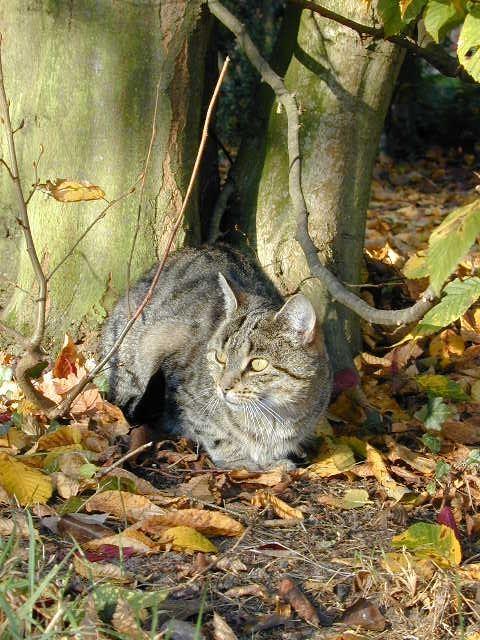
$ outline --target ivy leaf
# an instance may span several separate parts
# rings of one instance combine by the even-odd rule
[[[464,1],[454,2],[451,0],[429,0],[425,11],[424,18],[425,28],[432,38],[438,43],[443,40],[449,31],[455,26],[461,23],[465,15]]]
[[[480,298],[480,277],[472,277],[465,280],[456,279],[448,284],[444,290],[445,295],[439,304],[428,311],[417,327],[416,334],[424,336],[434,333],[442,328],[447,326],[462,316],[470,307],[474,302]]]
[[[443,424],[452,414],[450,407],[443,402],[442,398],[435,397],[429,399],[427,404],[415,413],[415,417],[423,422],[426,429],[430,431],[440,431]],[[430,446],[426,443],[427,446]]]
[[[467,16],[464,23],[459,37],[458,44],[457,53],[460,63],[475,81],[480,81],[480,7],[474,7],[471,12]]]
[[[424,433],[421,439],[424,445],[434,454],[438,454],[441,450],[442,442],[441,438],[436,437],[429,433]],[[427,487],[427,491],[432,495],[434,495],[436,489],[436,485],[433,480]]]
[[[460,385],[447,377],[442,375],[431,375],[428,374],[424,375],[416,376],[416,380],[422,390],[427,392],[433,396],[458,401],[467,401],[472,399],[463,390]]]
[[[480,200],[478,199],[473,202],[451,212],[445,219],[432,233],[429,240],[429,247],[427,261],[430,278],[430,283],[435,292],[439,292],[443,284],[454,270],[460,260],[469,250],[480,233]]]

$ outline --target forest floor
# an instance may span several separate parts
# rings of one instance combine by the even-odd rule
[[[132,431],[119,410],[103,400],[98,387],[88,388],[74,404],[70,422],[49,424],[21,395],[12,377],[13,356],[0,355],[0,638],[93,638],[248,639],[387,640],[480,640],[480,476],[480,310],[477,305],[448,328],[432,336],[413,340],[410,326],[391,331],[364,326],[364,351],[357,359],[363,394],[338,388],[326,421],[319,425],[317,446],[309,463],[293,472],[278,470],[259,473],[215,469],[205,454],[195,451],[187,441],[163,441],[139,451],[151,435],[141,426]],[[432,150],[425,159],[401,163],[381,158],[376,168],[367,228],[365,286],[360,292],[367,300],[388,309],[406,305],[425,288],[425,281],[405,278],[416,266],[414,255],[426,248],[430,234],[448,212],[476,198],[473,157]],[[51,371],[38,380],[43,392],[56,400],[90,366],[79,346],[68,340]],[[479,247],[475,247],[457,270],[457,277],[474,273],[480,264]]]

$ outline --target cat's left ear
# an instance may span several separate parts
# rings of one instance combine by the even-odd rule
[[[315,311],[311,303],[305,295],[298,293],[289,298],[275,316],[275,320],[283,320],[299,337],[304,345],[310,343],[314,340],[316,332],[316,316]]]
[[[218,277],[219,283],[222,290],[225,305],[225,309],[228,316],[235,312],[238,307],[238,301],[236,296],[233,290],[228,282],[221,272],[219,272]]]

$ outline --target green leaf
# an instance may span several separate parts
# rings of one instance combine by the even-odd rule
[[[424,374],[416,377],[416,380],[422,390],[436,397],[450,399],[458,401],[467,401],[471,399],[463,390],[460,385],[447,377],[442,375],[436,375]]]
[[[437,43],[443,40],[447,34],[452,28],[461,23],[465,15],[464,2],[460,1],[446,0],[429,0],[424,15],[424,21],[426,30],[435,41]]]
[[[400,32],[405,28],[406,24],[402,19],[400,8],[398,0],[379,0],[378,5],[378,11],[383,22],[385,36],[390,36]]]
[[[461,561],[461,548],[453,530],[445,525],[419,522],[412,525],[405,531],[392,539],[392,546],[397,548],[404,547],[414,553],[417,557],[432,559],[438,564],[443,567],[447,567],[459,565]]]
[[[438,481],[440,481],[447,476],[448,476],[451,470],[451,465],[442,460],[440,460],[437,464],[435,470],[435,476]]]
[[[415,417],[423,422],[426,429],[433,431],[440,431],[442,425],[452,414],[452,410],[443,402],[442,398],[432,398],[434,397],[428,399],[428,403],[418,411],[415,413]]]
[[[467,466],[476,464],[480,464],[480,449],[472,449],[469,453],[466,463]]]
[[[79,475],[84,478],[91,478],[94,476],[98,469],[98,467],[92,463],[87,463],[83,465],[82,465],[79,470]]]
[[[454,270],[461,259],[469,251],[480,231],[480,199],[451,212],[445,219],[432,233],[429,240],[429,247],[427,260],[430,277],[430,283],[435,292],[439,293],[443,284]]]
[[[410,257],[405,264],[402,270],[405,276],[409,279],[419,279],[424,278],[429,276],[428,266],[427,261],[427,257],[424,251],[420,253],[415,254]]]
[[[476,277],[472,277],[465,280],[456,279],[448,284],[444,290],[445,295],[439,304],[428,311],[415,330],[417,335],[427,335],[434,333],[442,328],[447,326],[462,316],[470,307],[474,302],[480,298],[480,278]]]
[[[437,454],[440,452],[442,444],[442,439],[435,436],[429,433],[424,433],[421,439],[423,443],[432,453]],[[433,485],[433,493],[435,493],[436,486],[434,481],[432,481],[431,485]]]
[[[472,12],[467,15],[459,37],[457,51],[458,58],[461,64],[474,80],[480,81],[480,7],[473,7]]]
[[[409,22],[413,20],[418,17],[426,3],[426,0],[400,0],[401,17],[405,22]]]

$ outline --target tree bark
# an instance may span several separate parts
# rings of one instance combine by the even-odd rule
[[[132,266],[132,282],[156,261],[181,204],[193,164],[201,125],[204,63],[210,20],[201,10],[201,0],[178,0],[166,3],[159,0],[119,3],[104,0],[38,0],[28,3],[12,0],[0,7],[0,21],[4,38],[5,77],[14,127],[24,118],[25,126],[15,137],[25,192],[34,181],[32,165],[42,144],[45,149],[38,171],[41,181],[62,177],[87,180],[102,187],[110,201],[133,186],[143,171],[151,134],[157,81],[160,85],[156,134],[144,193],[141,221]],[[58,338],[65,329],[94,325],[105,316],[106,310],[126,285],[128,257],[137,220],[139,188],[136,193],[114,205],[51,279],[47,331]],[[29,208],[34,239],[46,273],[57,265],[106,203],[94,202],[63,204],[36,192]],[[1,221],[12,233],[2,247],[14,257],[19,242],[12,187],[6,170],[0,172],[2,199]],[[30,322],[31,300],[16,288],[5,312],[9,323],[20,329]],[[1,270],[35,295],[31,267],[25,250],[20,242],[17,274],[3,258]],[[197,198],[192,199],[179,243],[199,241],[200,230]]]
[[[361,271],[366,217],[373,168],[384,120],[403,55],[395,46],[388,42],[363,41],[354,31],[309,11],[303,11],[297,38],[285,78],[287,88],[296,94],[301,110],[300,140],[303,164],[302,182],[309,212],[309,230],[325,264],[346,284],[359,284]],[[295,238],[295,221],[288,192],[288,168],[285,115],[275,103],[271,108],[266,138],[249,139],[241,149],[236,175],[240,193],[239,224],[256,250],[261,263],[285,293],[291,293],[300,287],[311,299],[324,325],[330,355],[336,371],[351,366],[352,356],[361,347],[358,319],[341,306],[329,301],[325,290],[317,279],[310,279],[304,256]],[[330,0],[322,4],[338,13],[363,23],[371,24],[371,15],[366,4],[353,0]],[[286,38],[283,45],[287,51],[292,48],[292,42]],[[261,169],[252,177],[252,167]],[[263,162],[257,161],[263,155]]]

